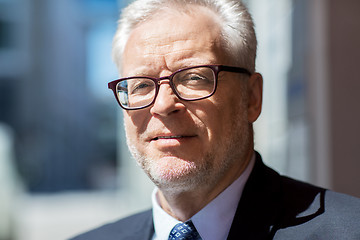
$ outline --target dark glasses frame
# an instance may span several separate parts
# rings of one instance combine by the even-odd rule
[[[155,101],[159,91],[161,81],[168,79],[170,86],[174,93],[180,100],[189,101],[194,101],[204,99],[212,96],[215,92],[217,87],[218,79],[218,74],[222,71],[238,73],[246,74],[250,76],[252,75],[250,71],[244,68],[222,65],[199,65],[180,69],[167,76],[157,78],[145,76],[135,76],[117,79],[108,83],[108,88],[112,90],[117,101],[120,106],[121,107],[126,110],[136,110],[145,108],[153,104]],[[198,68],[201,67],[206,67],[210,68],[213,72],[215,81],[214,83],[214,87],[213,91],[209,94],[203,97],[197,98],[192,98],[190,99],[182,97],[177,91],[176,87],[175,87],[172,79],[177,73],[191,69]],[[139,79],[140,78],[148,79],[154,81],[155,85],[155,92],[154,99],[148,104],[140,107],[136,107],[130,108],[122,105],[119,100],[116,89],[119,82],[131,79],[135,78]]]

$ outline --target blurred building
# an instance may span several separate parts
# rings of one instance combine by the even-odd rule
[[[115,105],[106,103],[111,97],[103,97],[107,87],[106,82],[117,76],[113,66],[106,66],[111,64],[110,47],[105,45],[100,51],[107,52],[101,55],[94,55],[94,38],[101,38],[109,40],[104,43],[110,45],[119,10],[117,1],[73,0],[56,1],[52,0],[35,0],[31,1],[15,0],[0,0],[0,102],[1,110],[0,121],[5,122],[14,129],[15,137],[16,167],[30,192],[51,192],[64,190],[79,189],[114,188],[116,181],[116,116]],[[107,74],[101,76],[96,85],[92,83],[99,74],[91,68],[108,69]]]

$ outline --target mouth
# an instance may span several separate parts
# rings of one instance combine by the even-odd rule
[[[168,141],[175,140],[180,141],[188,139],[195,137],[197,136],[195,135],[178,135],[162,134],[158,134],[154,136],[150,138],[149,137],[149,141],[157,141],[161,140]]]
[[[176,136],[158,136],[151,139],[153,141],[159,140],[162,139],[176,139],[187,138],[191,136],[174,135]]]
[[[180,147],[189,147],[189,144],[195,144],[195,142],[193,142],[196,137],[196,135],[181,135],[173,134],[175,135],[169,134],[160,133],[154,135],[150,138],[149,139],[149,143],[156,149],[160,151],[166,151],[166,152],[175,150],[179,148]]]

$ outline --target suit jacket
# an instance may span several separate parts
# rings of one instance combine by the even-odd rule
[[[360,240],[360,199],[327,190],[282,176],[273,170],[264,165],[259,154],[257,152],[255,166],[246,184],[233,221],[228,238],[232,240],[261,239],[339,239]],[[134,215],[83,234],[72,239],[75,240],[150,240],[154,232],[152,216],[152,210]]]

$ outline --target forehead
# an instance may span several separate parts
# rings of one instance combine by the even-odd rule
[[[200,64],[217,63],[221,63],[221,58],[225,58],[222,50],[220,25],[218,17],[210,10],[204,7],[198,6],[192,6],[190,11],[178,11],[171,8],[164,9],[155,14],[152,18],[139,24],[131,33],[125,48],[123,56],[123,69],[125,73],[130,69],[134,69],[134,67],[154,67],[155,63],[159,66],[164,64],[168,67],[176,68]]]

